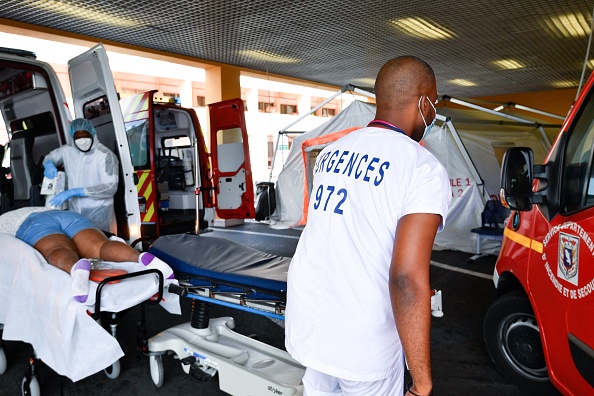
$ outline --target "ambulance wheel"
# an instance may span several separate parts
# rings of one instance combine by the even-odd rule
[[[519,290],[504,295],[495,300],[485,315],[483,332],[485,344],[491,359],[508,380],[528,390],[542,394],[558,394],[550,382],[540,336],[540,330],[529,301],[523,291]]]
[[[158,388],[162,387],[164,380],[164,370],[162,360],[162,355],[151,355],[149,359],[150,367],[150,372],[152,380],[156,386]]]
[[[0,347],[0,375],[1,375],[6,371],[7,367],[7,360],[6,355],[2,347]]]
[[[39,383],[36,377],[32,377],[29,381],[25,376],[22,381],[22,395],[25,396],[39,396],[41,395]]]
[[[119,376],[121,369],[120,361],[118,360],[115,362],[110,366],[105,369],[104,370],[106,376],[111,379],[115,379]]]

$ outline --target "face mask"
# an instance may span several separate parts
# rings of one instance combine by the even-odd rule
[[[429,98],[427,96],[427,99],[432,107],[435,113],[435,116],[433,120],[430,124],[427,124],[422,112],[420,108],[420,105],[423,98],[423,94],[419,100],[418,104],[418,108],[420,112],[422,118],[425,125],[425,129],[423,135],[421,139],[422,141],[427,136],[432,128],[435,124],[436,118],[436,110],[433,104]]]
[[[74,141],[74,143],[80,151],[84,152],[88,152],[90,149],[93,143],[93,139],[91,138],[79,138]]]

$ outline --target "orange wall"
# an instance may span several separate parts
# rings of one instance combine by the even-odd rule
[[[533,108],[539,110],[555,114],[562,116],[566,116],[570,108],[574,101],[576,95],[577,89],[564,89],[560,90],[546,91],[528,93],[512,94],[474,98],[476,99],[499,102],[506,103],[511,102]]]

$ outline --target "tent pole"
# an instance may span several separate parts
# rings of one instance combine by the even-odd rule
[[[485,193],[484,184],[481,179],[479,174],[466,149],[458,133],[453,124],[449,118],[447,118],[444,124],[446,124],[450,130],[453,138],[461,153],[467,165],[471,172],[477,186],[483,186],[481,194],[485,204],[489,198],[485,198]]]
[[[308,112],[297,119],[281,130],[278,132],[280,133],[284,132],[290,128],[292,126],[296,124],[328,103],[343,93],[351,87],[351,86],[347,85],[340,90],[336,93],[328,98],[317,106],[313,108]]]
[[[353,87],[351,90],[356,93],[358,93],[369,97],[374,98],[376,97],[374,93],[367,91],[364,90],[356,87]]]
[[[497,116],[524,123],[530,124],[534,124],[534,122],[521,118],[502,113],[485,107],[480,106],[461,100],[447,96],[443,96],[441,100],[448,100],[453,103],[457,104],[471,108],[489,113]]]
[[[544,145],[547,152],[549,151],[551,147],[551,143],[542,126],[543,125],[538,125],[537,127],[543,137],[543,138],[546,143],[545,145]]]
[[[288,129],[310,115],[346,91],[355,88],[350,85],[346,85],[337,92],[315,107],[305,114],[301,116],[284,128],[278,132],[277,140],[277,144],[274,152],[270,171],[269,176],[269,182],[271,182],[274,168],[275,161],[278,149],[278,143],[281,135],[285,133]]]
[[[273,155],[270,172],[269,175],[269,182],[271,182],[272,178],[275,161],[279,145],[279,142],[282,135],[282,131],[277,134],[277,139],[274,152]]]
[[[565,117],[539,110],[535,109],[525,106],[514,103],[509,104],[518,109],[550,117],[562,120],[565,120]]]

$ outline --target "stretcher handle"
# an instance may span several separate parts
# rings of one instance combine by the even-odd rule
[[[100,307],[101,293],[104,286],[109,283],[114,281],[137,277],[153,273],[157,275],[159,279],[158,295],[156,299],[156,303],[160,303],[163,297],[164,281],[164,277],[162,272],[158,270],[153,268],[154,269],[147,269],[140,271],[109,277],[106,278],[100,282],[96,290],[95,309],[93,316],[94,319],[99,319],[101,311]],[[150,302],[150,299],[146,301]]]
[[[187,288],[180,286],[176,284],[173,283],[169,285],[168,290],[171,294],[172,293],[179,295],[181,297],[185,297],[188,295],[188,291]]]

